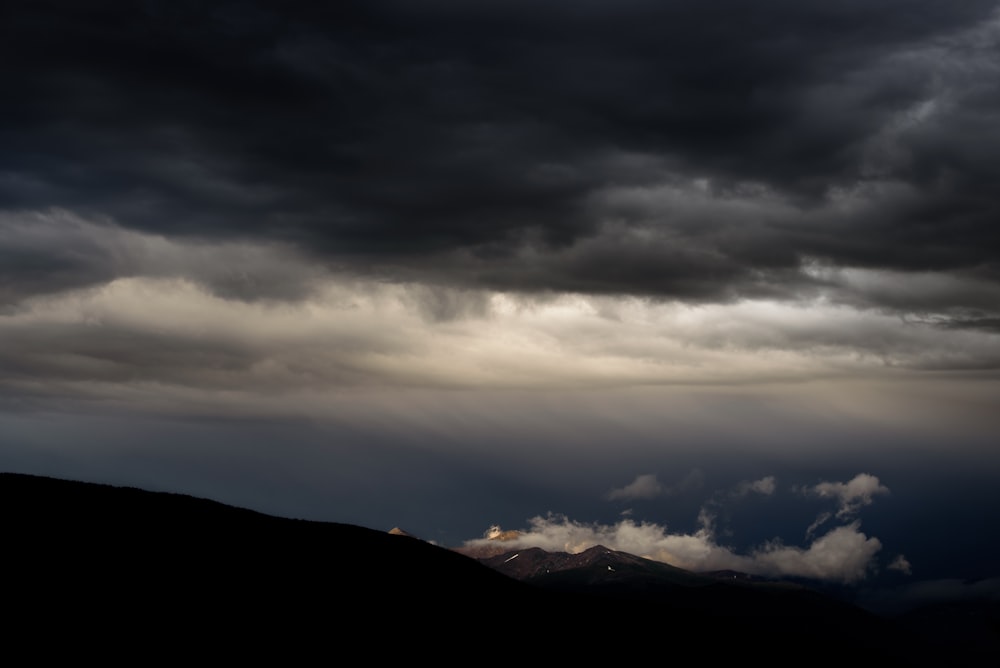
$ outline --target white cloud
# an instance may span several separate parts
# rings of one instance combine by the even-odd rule
[[[760,572],[775,575],[794,576],[851,583],[865,578],[872,560],[882,546],[877,538],[870,538],[860,531],[858,521],[848,525],[837,527],[814,541],[806,548],[786,546],[779,543],[769,544],[753,554],[753,562]]]
[[[651,499],[661,496],[671,496],[691,491],[702,487],[704,483],[704,473],[699,469],[694,469],[674,485],[666,485],[660,482],[655,474],[642,474],[637,476],[634,481],[623,487],[611,490],[604,497],[609,500],[630,500]]]
[[[806,491],[823,498],[832,498],[837,500],[839,505],[836,516],[843,519],[855,515],[860,508],[871,504],[874,496],[881,494],[889,494],[889,490],[886,486],[882,485],[877,477],[866,473],[861,473],[846,483],[838,482],[822,482],[810,488],[806,488]]]
[[[751,493],[755,493],[767,496],[772,495],[776,489],[776,478],[773,476],[768,476],[754,481],[743,481],[738,484],[734,491],[734,496],[744,496]]]
[[[832,514],[828,512],[824,512],[819,514],[815,520],[808,527],[805,534],[807,538],[811,537],[818,528],[832,517]]]
[[[609,500],[653,499],[663,493],[664,488],[658,480],[655,474],[643,474],[637,476],[633,482],[622,488],[612,490],[606,495]]]
[[[693,533],[683,534],[670,533],[664,526],[653,523],[637,523],[628,519],[609,525],[580,523],[561,515],[538,516],[529,521],[530,527],[520,532],[515,540],[504,542],[504,549],[523,547],[537,547],[550,551],[578,553],[597,544],[694,571],[730,569],[753,574],[780,577],[792,576],[849,583],[865,578],[873,558],[882,546],[877,538],[867,536],[859,530],[859,523],[838,527],[818,538],[806,547],[787,546],[776,539],[746,554],[737,553],[732,548],[716,543],[711,516],[704,512],[699,517],[701,528]],[[466,542],[465,547],[471,549],[486,547],[489,541],[478,539]]]
[[[898,571],[906,575],[912,575],[912,568],[910,563],[904,555],[898,554],[888,566],[890,570]]]

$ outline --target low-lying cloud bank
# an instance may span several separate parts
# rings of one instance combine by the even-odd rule
[[[672,533],[662,524],[625,519],[615,524],[591,524],[575,521],[561,514],[550,514],[529,519],[529,528],[519,532],[504,532],[503,550],[525,547],[537,547],[550,551],[577,553],[597,544],[694,571],[735,570],[751,574],[776,577],[794,577],[852,584],[865,579],[876,566],[875,558],[883,546],[880,540],[861,531],[861,523],[857,518],[830,530],[803,546],[788,545],[776,538],[743,553],[719,542],[710,505],[705,505],[699,516],[699,529],[692,533]],[[821,482],[816,488],[846,490],[837,498],[853,503],[875,490],[889,492],[874,475],[860,474],[846,483]],[[728,497],[737,500],[751,491],[767,495],[774,494],[775,479],[770,476],[757,481],[739,483]],[[632,498],[639,499],[656,490],[655,477],[644,474],[624,489],[632,492]],[[497,547],[495,531],[492,537],[467,541],[465,548]],[[895,568],[907,561],[900,554],[893,563]]]

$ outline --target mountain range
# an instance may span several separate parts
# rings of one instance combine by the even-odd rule
[[[694,573],[598,545],[576,555],[530,548],[480,556],[426,542],[399,529],[381,531],[353,525],[277,517],[184,495],[16,474],[0,474],[5,613],[9,653],[19,646],[39,658],[147,660],[154,657],[219,660],[268,659],[294,663],[359,655],[364,660],[431,660],[448,664],[492,658],[507,661],[619,661],[653,657],[657,660],[762,660],[775,665],[833,665],[848,661],[874,665],[932,665],[946,657],[946,665],[981,665],[983,647],[953,646],[911,633],[908,628],[800,584],[763,581],[735,573]]]

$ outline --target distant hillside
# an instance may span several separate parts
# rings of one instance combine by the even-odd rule
[[[908,642],[878,619],[843,606],[729,585],[602,547],[572,558],[528,550],[505,563],[532,566],[524,572],[491,562],[486,563],[398,532],[383,532],[351,525],[279,518],[187,496],[13,474],[0,474],[5,584],[3,595],[9,645],[27,645],[39,657],[61,655],[140,659],[153,655],[198,656],[227,660],[268,657],[283,660],[336,660],[359,652],[373,660],[429,658],[453,664],[498,651],[506,660],[613,661],[641,659],[653,651],[676,657],[691,649],[708,658],[742,660],[765,653],[771,665],[811,665],[819,657],[834,660],[867,657],[873,665],[916,665]],[[552,560],[563,560],[564,568],[551,569]]]
[[[778,625],[784,632],[802,637],[821,636],[831,629],[873,648],[879,647],[895,630],[890,624],[859,608],[828,597],[800,585],[698,574],[659,562],[601,546],[594,546],[580,553],[548,552],[534,547],[479,559],[482,563],[513,578],[549,591],[583,593],[606,600],[608,605],[654,606],[675,616],[698,615],[716,626],[728,624],[771,631]]]

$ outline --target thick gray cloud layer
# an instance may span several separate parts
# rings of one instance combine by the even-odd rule
[[[944,3],[927,0],[712,2],[384,2],[341,2],[319,10],[310,3],[55,2],[7,4],[0,25],[0,56],[5,102],[0,113],[0,206],[12,215],[61,209],[151,234],[294,245],[327,266],[389,278],[513,290],[627,294],[714,301],[746,297],[791,298],[824,291],[855,304],[946,314],[946,325],[995,330],[997,279],[997,112],[1000,101],[995,53],[1000,36],[993,0]],[[101,281],[124,269],[108,262],[88,272],[81,259],[89,250],[63,238],[40,254],[3,244],[3,299]],[[847,268],[920,275],[936,286],[925,295],[846,286],[839,272]],[[289,299],[309,292],[293,280],[277,290]],[[243,298],[256,295],[245,283],[229,289]]]

